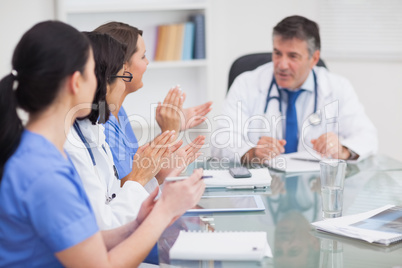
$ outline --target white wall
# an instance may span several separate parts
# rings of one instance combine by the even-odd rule
[[[35,24],[40,21],[53,19],[55,18],[54,5],[54,0],[33,0],[35,1],[17,0],[9,1],[5,0],[1,0],[0,5],[0,33],[2,37],[0,43],[0,78],[11,71],[11,64],[12,54],[15,47],[19,40],[25,32]]]
[[[213,114],[219,114],[226,93],[228,74],[231,63],[238,57],[244,54],[256,52],[268,51],[272,50],[271,33],[273,26],[285,16],[297,14],[302,15],[314,20],[318,20],[319,0],[284,0],[280,1],[266,0],[210,0],[211,8],[211,20],[210,47],[209,56],[213,66],[212,74],[214,93],[211,97],[214,102]],[[330,70],[348,78],[354,86],[368,114],[378,129],[379,133],[380,146],[379,153],[385,154],[402,161],[402,126],[401,122],[402,108],[399,104],[402,100],[402,61],[347,60],[325,59]],[[13,50],[21,35],[35,23],[42,20],[55,18],[54,1],[50,0],[37,0],[33,1],[15,0],[13,1],[0,1],[0,32],[3,37],[0,43],[0,76],[2,77],[10,71],[10,63]],[[325,51],[325,39],[321,45]]]

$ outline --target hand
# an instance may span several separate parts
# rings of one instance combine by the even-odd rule
[[[271,159],[285,152],[284,146],[287,142],[284,140],[278,140],[274,138],[266,136],[262,136],[259,140],[256,146],[248,151],[242,158],[243,163],[255,163],[255,161],[262,164],[266,161]]]
[[[157,174],[156,178],[157,178],[159,184],[162,184],[167,176],[171,176],[171,172],[175,169],[179,168],[183,168],[183,169],[191,163],[202,154],[199,151],[205,142],[205,136],[200,135],[196,138],[189,144],[177,150],[177,144],[182,144],[182,141],[180,141],[171,147],[171,152],[176,152],[171,154],[170,158],[166,158],[168,161],[168,163],[163,163],[161,171]]]
[[[156,198],[159,192],[159,187],[156,187],[154,190],[147,198],[142,204],[136,219],[137,224],[140,225],[143,221],[149,214],[153,208],[156,203],[155,197]]]
[[[191,143],[183,147],[176,151],[176,153],[172,155],[172,159],[171,166],[173,168],[181,167],[183,166],[184,167],[188,165],[201,155],[202,154],[198,151],[201,149],[205,142],[205,136],[200,135],[194,139]]]
[[[203,173],[203,169],[196,169],[190,177],[184,180],[178,181],[169,182],[165,182],[161,197],[156,205],[162,211],[173,221],[179,217],[185,212],[189,209],[195,206],[199,201],[205,189],[205,184],[201,177]]]
[[[177,135],[181,129],[180,125],[181,121],[181,117],[184,117],[182,110],[182,107],[185,97],[183,93],[177,85],[175,88],[170,89],[162,105],[159,101],[156,111],[156,120],[162,131],[163,132],[169,130],[175,130]]]
[[[211,108],[212,102],[208,102],[197,106],[185,109],[183,111],[184,116],[182,117],[181,118],[182,122],[181,123],[181,131],[192,128],[198,125],[199,125],[206,120],[205,114],[206,115],[213,109]],[[184,99],[183,102],[185,99],[185,92],[183,95]]]
[[[318,152],[322,156],[337,159],[348,159],[350,155],[349,151],[346,147],[342,146],[337,135],[333,132],[329,132],[322,135],[317,139],[312,139],[311,142],[313,145],[313,149]]]
[[[166,131],[157,137],[149,143],[139,148],[134,156],[133,165],[132,170],[129,175],[122,179],[122,186],[126,180],[130,180],[139,182],[143,186],[149,182],[161,169],[161,161],[167,157],[171,154],[170,147],[175,138],[175,131]]]

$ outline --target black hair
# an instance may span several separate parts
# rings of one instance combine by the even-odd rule
[[[8,159],[15,151],[19,144],[23,130],[23,125],[17,113],[17,106],[31,114],[35,114],[44,110],[54,102],[66,78],[78,70],[83,74],[90,52],[90,44],[87,38],[81,33],[74,28],[64,23],[56,21],[46,21],[37,24],[25,33],[15,48],[12,59],[12,72],[0,81],[0,124],[3,128],[0,132],[0,176],[3,175],[4,166]]]
[[[129,62],[131,57],[138,49],[137,45],[138,37],[143,35],[143,31],[137,28],[127,24],[121,22],[117,22],[113,21],[114,22],[109,22],[100,26],[93,31],[103,33],[110,35],[117,40],[127,46],[125,58],[124,62]]]
[[[95,32],[84,32],[90,41],[92,46],[95,62],[95,72],[97,80],[97,86],[91,112],[87,117],[93,124],[100,123],[105,123],[109,119],[110,111],[106,102],[107,86],[108,84],[112,84],[116,78],[112,77],[115,75],[122,69],[124,63],[124,59],[127,47],[109,35]]]
[[[295,15],[293,16],[287,17],[278,23],[273,29],[273,36],[279,36],[286,40],[296,38],[307,42],[309,54],[311,57],[315,51],[321,49],[321,45],[319,31],[319,27],[317,23],[308,19],[304,17]]]

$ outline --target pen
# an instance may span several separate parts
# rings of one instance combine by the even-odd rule
[[[268,187],[264,186],[228,186],[224,188],[227,188],[225,189],[232,190],[264,190]]]

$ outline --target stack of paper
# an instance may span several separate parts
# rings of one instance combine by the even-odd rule
[[[339,235],[358,239],[366,241],[370,243],[376,243],[388,246],[388,245],[402,240],[402,207],[392,205],[389,205],[367,212],[354,215],[320,221],[311,224],[318,230],[336,234]]]
[[[228,260],[251,261],[259,261],[265,256],[272,257],[270,246],[268,245],[266,232],[191,232],[181,231],[177,239],[169,253],[171,259],[192,260]]]

